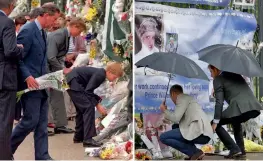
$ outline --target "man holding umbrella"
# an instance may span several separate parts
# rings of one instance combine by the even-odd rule
[[[249,119],[257,117],[260,113],[260,110],[263,110],[263,108],[258,101],[243,77],[238,74],[227,72],[222,72],[214,66],[209,65],[209,69],[211,73],[211,75],[214,79],[213,84],[214,88],[214,92],[216,100],[214,119],[212,123],[212,128],[217,134],[220,139],[224,144],[230,151],[230,154],[225,158],[245,157],[246,154],[244,144],[242,128],[241,123],[248,121]],[[226,130],[221,126],[226,124],[231,124],[233,129],[236,143],[234,141],[230,136]],[[230,105],[224,112],[223,108],[224,100]]]
[[[263,72],[256,59],[251,53],[236,46],[220,44],[210,46],[197,52],[199,55],[199,59],[210,64],[208,67],[210,71],[213,82],[214,93],[216,101],[215,108],[214,120],[212,122],[212,127],[215,133],[216,132],[218,136],[225,146],[230,152],[226,158],[236,158],[245,157],[246,155],[243,136],[241,123],[245,122],[252,118],[256,118],[260,114],[260,110],[263,110],[263,108],[253,93],[243,77],[241,75],[249,77],[263,77]],[[233,129],[236,143],[234,141],[227,132],[221,125],[231,124]],[[223,106],[225,100],[229,104],[228,108],[223,111]]]
[[[190,96],[183,93],[183,88],[179,85],[173,85],[170,89],[170,96],[172,100],[176,105],[176,109],[172,112],[169,111],[164,103],[160,107],[164,114],[165,118],[179,125],[179,127],[169,131],[163,133],[160,137],[161,142],[176,149],[185,154],[188,155],[190,160],[200,160],[206,155],[194,145],[197,144],[207,144],[213,136],[213,132],[210,126],[209,121],[206,115],[199,104]]]

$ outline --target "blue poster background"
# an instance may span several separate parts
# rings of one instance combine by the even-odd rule
[[[198,55],[196,52],[201,49],[214,44],[229,44],[236,45],[237,41],[239,41],[239,47],[249,50],[252,50],[253,46],[253,36],[256,29],[256,20],[253,15],[231,10],[212,10],[184,9],[161,5],[137,2],[135,4],[135,18],[139,19],[135,23],[139,43],[134,43],[137,45],[141,43],[139,52],[135,53],[135,63],[142,58],[141,55],[146,56],[152,54],[151,50],[158,51],[166,51],[167,45],[171,37],[173,37],[177,45],[176,49],[178,53],[188,57],[195,61],[205,72],[210,78],[210,82],[196,79],[191,79],[176,75],[173,76],[170,85],[179,84],[183,86],[185,92],[193,96],[202,106],[206,112],[213,112],[214,108],[214,99],[212,96],[212,80],[209,72],[207,68],[207,64],[198,60]],[[168,75],[164,73],[148,72],[144,75],[144,69],[138,68],[135,71],[135,113],[160,113],[159,106],[164,99],[168,81]],[[142,31],[143,25],[148,26],[155,23],[153,22],[158,22],[158,31],[154,34],[158,35],[158,41],[155,40],[154,45],[154,49],[151,45],[150,41],[145,39],[144,35],[148,31]],[[175,106],[168,97],[167,104],[172,110]],[[149,17],[154,19],[149,21]]]
[[[231,0],[138,0],[136,1],[152,2],[168,2],[181,3],[196,4],[203,4],[213,6],[224,6],[224,7],[228,6]]]

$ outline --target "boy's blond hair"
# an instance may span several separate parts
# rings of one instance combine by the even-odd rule
[[[111,73],[120,77],[123,76],[124,71],[123,70],[122,64],[117,62],[110,62],[112,63],[108,63],[106,67],[106,71],[108,72],[112,72]]]

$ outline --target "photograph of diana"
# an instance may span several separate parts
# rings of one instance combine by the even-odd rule
[[[162,25],[163,27],[162,21],[162,17],[160,16],[154,16],[140,15],[136,15],[135,17],[136,37],[135,43],[137,44],[134,46],[138,48],[136,49],[135,50],[135,55],[134,57],[135,63],[142,59],[143,58],[155,52],[159,52],[161,50],[162,46]]]

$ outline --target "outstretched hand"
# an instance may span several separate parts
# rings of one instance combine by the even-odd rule
[[[70,68],[64,68],[63,71],[64,76],[65,75],[71,72],[73,70]]]
[[[106,116],[107,115],[107,111],[105,107],[104,107],[100,104],[99,103],[96,107],[98,111],[102,116]]]
[[[166,109],[167,111],[167,105],[166,107],[165,102],[164,100],[160,106],[160,110],[164,112]]]

